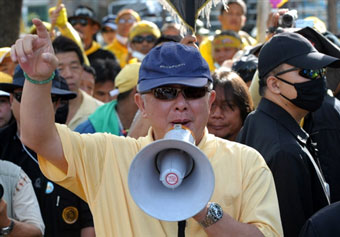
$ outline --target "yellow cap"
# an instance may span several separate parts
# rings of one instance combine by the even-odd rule
[[[2,47],[4,48],[0,48],[0,63],[2,63],[2,62],[5,57],[9,57],[10,55],[11,48],[9,47]]]
[[[236,37],[232,35],[226,35],[220,34],[222,35],[215,36],[214,40],[213,41],[213,48],[229,47],[232,48],[242,49],[242,43],[241,39]]]
[[[31,34],[36,34],[36,28],[34,24],[33,24],[30,29],[29,32]],[[49,32],[51,29],[51,24],[48,22],[43,21],[43,23]]]
[[[12,76],[9,75],[9,74],[2,72],[0,72],[0,83],[13,83],[13,79]]]
[[[130,29],[129,36],[129,41],[130,41],[136,36],[144,33],[148,33],[158,38],[161,36],[161,33],[157,25],[152,22],[144,20],[143,20],[139,22],[138,22]]]
[[[132,89],[137,86],[138,79],[139,75],[139,71],[141,63],[138,62],[138,63],[127,64],[118,74],[115,79],[115,85],[117,89],[118,87],[119,93],[123,93]]]
[[[124,9],[120,11],[119,11],[117,15],[116,19],[115,21],[117,25],[120,18],[121,17],[126,14],[130,14],[135,18],[138,23],[141,19],[138,13],[135,11],[131,9]]]

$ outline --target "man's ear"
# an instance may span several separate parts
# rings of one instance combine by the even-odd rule
[[[245,24],[247,19],[246,16],[242,15],[242,16],[241,20],[242,18],[241,26],[241,30],[243,28]]]
[[[211,107],[216,98],[216,92],[217,91],[213,90],[210,92],[209,99],[209,107],[211,110]]]
[[[277,78],[273,76],[269,76],[267,79],[267,89],[274,94],[280,94],[280,82]]]
[[[145,107],[145,103],[144,99],[143,99],[141,94],[137,92],[134,97],[135,101],[135,102],[137,105],[144,119],[145,117],[146,119],[147,115]]]
[[[99,31],[99,26],[97,24],[93,24],[92,27],[92,33],[95,34]]]

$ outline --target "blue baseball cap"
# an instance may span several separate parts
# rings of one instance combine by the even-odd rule
[[[102,27],[104,28],[106,26],[114,30],[117,30],[117,26],[115,22],[116,18],[116,15],[110,14],[106,16],[102,19]]]
[[[142,93],[161,86],[168,85],[175,85],[173,84],[195,87],[202,87],[206,86],[208,82],[212,82],[212,80],[208,64],[202,56],[197,48],[174,42],[166,42],[152,49],[143,60],[140,68],[137,88],[138,92]]]

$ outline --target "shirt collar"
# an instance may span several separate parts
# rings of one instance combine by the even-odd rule
[[[271,117],[277,121],[283,126],[295,137],[302,143],[306,145],[307,144],[307,140],[309,136],[299,125],[291,115],[281,107],[273,102],[265,98],[262,98],[259,105],[257,109],[261,111]]]

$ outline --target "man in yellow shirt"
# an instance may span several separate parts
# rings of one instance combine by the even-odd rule
[[[109,58],[115,60],[115,56],[107,50],[102,49],[99,43],[94,40],[96,34],[100,28],[100,24],[96,17],[94,12],[91,8],[86,6],[80,5],[75,10],[73,16],[68,17],[68,20],[74,28],[79,34],[82,40],[86,55],[91,63],[96,59],[100,58],[103,59]]]
[[[116,37],[111,44],[106,47],[106,49],[112,52],[115,56],[121,67],[122,68],[126,65],[128,58],[128,38],[129,32],[131,28],[135,23],[140,21],[140,17],[138,13],[131,9],[122,9],[118,14],[116,19],[117,29]]]
[[[250,36],[247,32],[240,30],[244,27],[246,20],[247,7],[245,2],[242,0],[228,0],[227,3],[228,8],[227,12],[222,4],[220,11],[220,15],[217,17],[221,24],[221,30],[223,31],[230,30],[235,32],[241,37],[243,46],[244,47],[255,45],[257,43],[255,39]],[[212,56],[212,37],[209,37],[203,41],[200,45],[200,50],[203,56],[207,61],[209,65],[211,71],[215,70],[214,62]]]
[[[25,83],[21,111],[22,141],[39,154],[39,163],[45,175],[51,179],[74,192],[88,202],[94,217],[97,236],[178,236],[177,223],[158,220],[147,215],[134,203],[128,188],[128,170],[133,158],[141,149],[155,140],[162,139],[167,131],[177,124],[183,125],[190,129],[197,145],[208,158],[215,173],[215,189],[210,202],[196,215],[188,219],[185,230],[186,236],[220,236],[224,235],[235,236],[283,236],[275,188],[272,176],[262,157],[254,150],[246,146],[217,138],[207,133],[206,125],[211,106],[215,98],[215,91],[211,90],[211,77],[207,64],[195,47],[170,42],[154,48],[143,60],[140,70],[135,100],[143,116],[150,121],[151,127],[147,136],[138,139],[119,137],[108,134],[80,134],[70,131],[67,127],[54,124],[52,102],[47,98],[50,93],[50,86],[49,78],[57,65],[57,59],[53,53],[47,31],[39,19],[34,19],[33,23],[37,26],[39,39],[29,35],[12,46],[12,59],[19,62],[25,71],[29,82]],[[218,209],[219,215],[211,214],[212,207]]]

